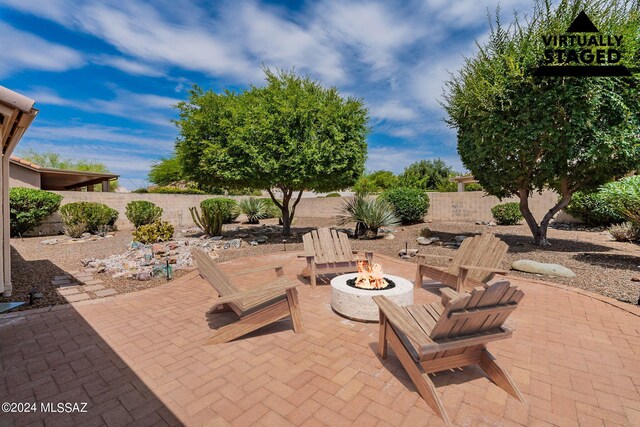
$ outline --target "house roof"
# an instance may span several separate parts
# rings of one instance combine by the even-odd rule
[[[38,110],[33,108],[35,101],[1,86],[0,87],[0,145],[2,149],[2,155],[11,153],[24,133],[38,113]]]
[[[458,176],[450,179],[453,181],[458,183],[462,183],[466,184],[471,183],[475,183],[479,182],[472,176],[474,175],[465,175],[461,176]]]

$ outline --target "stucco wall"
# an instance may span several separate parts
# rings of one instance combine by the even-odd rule
[[[119,229],[127,230],[133,227],[124,214],[127,203],[134,200],[149,200],[164,209],[163,219],[170,221],[176,227],[185,228],[194,226],[188,207],[198,206],[202,200],[216,196],[155,194],[115,193],[61,191],[57,193],[64,197],[62,204],[80,201],[91,201],[104,203],[119,211],[120,215],[117,223]],[[428,193],[432,204],[425,219],[435,221],[474,222],[479,220],[486,221],[492,221],[490,209],[500,202],[497,198],[485,195],[481,192],[465,192],[463,193]],[[302,198],[296,210],[296,217],[312,217],[331,218],[337,215],[343,198]],[[531,200],[530,205],[535,216],[539,219],[554,205],[557,197],[554,192],[546,192],[541,195],[536,194]],[[62,231],[62,224],[57,213],[46,219],[44,224],[31,234],[55,234]],[[571,222],[576,220],[565,214],[561,213],[555,219],[565,222]],[[518,200],[514,198],[502,202]],[[243,197],[232,197],[238,199]]]
[[[40,188],[41,184],[40,173],[19,165],[10,162],[9,171],[9,187],[16,187]]]

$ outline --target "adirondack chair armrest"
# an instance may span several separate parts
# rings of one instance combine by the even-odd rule
[[[373,258],[373,252],[371,251],[364,251],[352,250],[352,254],[357,255],[361,253],[364,253],[366,258]]]
[[[259,288],[240,292],[220,297],[216,301],[216,305],[242,300],[247,298],[251,298],[279,291],[285,292],[289,289],[291,289],[301,285],[290,281],[287,279],[281,278],[272,283]]]
[[[277,277],[280,277],[284,275],[283,266],[279,265],[276,266],[269,266],[261,267],[253,269],[249,269],[231,273],[227,273],[228,277],[233,277],[266,271],[275,270]]]
[[[459,268],[461,270],[471,270],[489,272],[505,275],[509,272],[507,270],[488,267],[475,266],[465,265],[460,265]]]
[[[450,261],[454,258],[450,256],[439,255],[433,254],[416,254],[416,256],[419,260],[418,261],[420,264],[424,262],[427,256],[428,257],[444,259]]]
[[[314,254],[310,253],[305,253],[303,254],[298,254],[297,257],[300,258],[305,258],[309,259],[310,258],[314,258],[315,256]]]
[[[445,306],[452,300],[458,297],[459,293],[452,289],[447,287],[439,289],[441,290],[442,296],[441,305]]]

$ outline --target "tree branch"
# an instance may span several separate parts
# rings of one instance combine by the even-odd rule
[[[267,190],[272,200],[277,207],[282,210],[283,206],[282,205],[275,197],[273,193],[269,187]]]
[[[304,190],[300,190],[298,195],[291,208],[290,218],[293,218],[295,213],[296,207],[300,201]]]

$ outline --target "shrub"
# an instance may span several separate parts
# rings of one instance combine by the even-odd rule
[[[138,200],[129,202],[126,206],[125,215],[133,224],[136,229],[140,226],[153,223],[161,218],[163,211],[163,209],[149,201]]]
[[[363,235],[369,238],[375,238],[380,227],[399,225],[400,219],[395,215],[394,208],[385,198],[373,198],[361,195],[356,195],[349,198],[345,199],[341,208],[341,212],[338,216],[341,226],[350,222],[356,222],[356,235],[359,237]]]
[[[242,213],[246,215],[249,224],[258,224],[260,219],[263,219],[267,217],[267,207],[263,200],[250,197],[250,198],[241,200],[238,204],[239,209]]]
[[[640,227],[630,222],[625,222],[623,223],[614,225],[608,229],[610,233],[617,241],[626,241],[631,242],[640,241]]]
[[[150,193],[169,194],[206,194],[205,192],[199,189],[195,188],[184,188],[168,186],[162,187],[155,187],[149,188],[146,192]]]
[[[139,226],[133,233],[133,240],[145,244],[150,244],[158,242],[162,242],[170,240],[173,236],[174,228],[168,221],[157,221],[150,224]]]
[[[328,194],[324,197],[331,198],[338,197],[342,197],[340,193],[334,192]]]
[[[227,198],[210,198],[212,199],[207,199],[201,202],[200,206],[203,211],[208,210],[220,208],[222,212],[222,217],[223,223],[231,223],[238,217],[239,213],[238,206],[235,200]]]
[[[143,194],[149,193],[148,189],[146,188],[139,188],[132,191],[131,191],[132,193]]]
[[[218,205],[213,205],[208,208],[202,208],[202,214],[199,213],[196,207],[189,208],[194,223],[206,233],[211,236],[218,236],[222,234],[223,216],[222,208]]]
[[[10,189],[9,193],[10,213],[10,232],[11,236],[17,236],[29,231],[41,224],[44,219],[55,212],[59,207],[63,197],[57,194],[38,189],[25,188],[21,187],[15,187]]]
[[[279,218],[281,215],[281,211],[276,205],[271,198],[266,198],[262,199],[259,200],[262,200],[265,206],[265,215],[266,213],[265,219],[268,218]]]
[[[483,187],[478,183],[469,183],[465,185],[465,191],[483,191]]]
[[[87,226],[84,231],[97,232],[100,226],[108,226],[113,227],[118,217],[118,211],[104,204],[93,202],[76,202],[63,205],[60,209],[60,214],[66,227],[78,227],[78,225],[83,223]]]
[[[624,178],[618,181],[607,184],[599,190],[605,200],[617,214],[640,227],[640,175],[637,175]]]
[[[65,234],[70,237],[75,238],[80,238],[82,235],[87,229],[87,224],[83,222],[79,222],[79,223],[64,225],[64,234]]]
[[[603,194],[599,192],[583,193],[585,192],[575,192],[572,196],[571,202],[564,210],[569,214],[584,221],[586,223],[594,226],[615,224],[621,222],[625,219],[617,214],[615,210],[612,206],[605,198]]]
[[[430,205],[429,197],[425,191],[417,188],[400,187],[387,190],[383,193],[381,197],[390,203],[394,208],[396,216],[401,220],[403,224],[408,224],[422,221],[427,212]]]
[[[491,210],[492,214],[497,224],[502,225],[515,225],[524,218],[520,210],[519,203],[512,202],[496,205]]]
[[[419,236],[427,238],[432,237],[433,233],[428,227],[423,227],[419,232]]]

